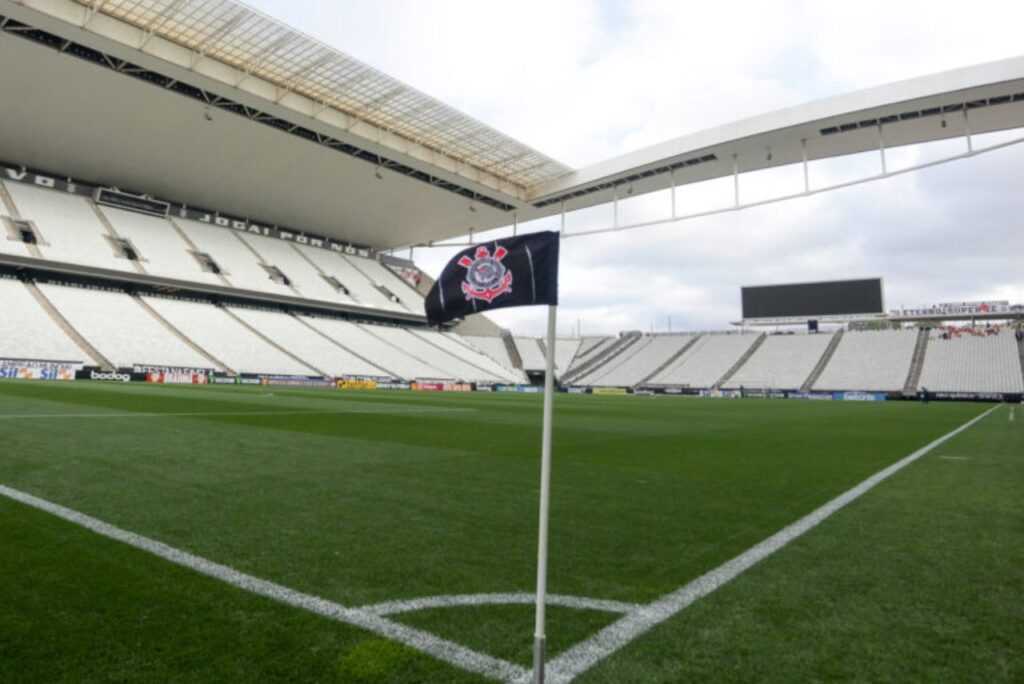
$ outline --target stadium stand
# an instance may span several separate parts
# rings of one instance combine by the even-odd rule
[[[544,344],[534,337],[466,336],[430,330],[337,320],[236,305],[221,309],[209,303],[102,290],[1,280],[5,306],[22,325],[6,327],[1,351],[8,358],[70,361],[111,366],[146,366],[217,369],[258,374],[356,376],[456,380],[489,383],[522,383],[545,367]],[[1011,333],[994,329],[946,328],[933,331],[851,331],[834,335],[684,334],[648,336],[636,333],[557,340],[555,352],[556,373],[568,384],[602,386],[770,387],[776,389],[913,391],[922,385],[937,392],[1020,392],[1024,383],[1020,347]],[[248,292],[370,308],[382,314],[420,313],[423,297],[413,284],[379,261],[186,219],[161,218],[96,204],[90,198],[19,182],[0,182],[0,254],[67,263],[237,288]]]
[[[8,183],[7,190],[21,217],[34,223],[39,240],[38,246],[45,259],[101,268],[128,271],[134,270],[130,261],[117,253],[106,228],[95,213],[95,208],[87,198],[40,188],[22,183]]]
[[[181,341],[126,293],[48,284],[38,284],[40,290],[66,320],[95,348],[116,367],[149,366],[206,369],[214,368],[215,364]]]
[[[106,218],[119,237],[129,240],[135,249],[146,272],[153,275],[182,280],[221,284],[222,282],[215,274],[203,270],[199,261],[189,253],[188,246],[167,219],[163,219],[110,207],[101,207],[100,211]]]
[[[524,373],[500,364],[490,357],[470,345],[455,334],[439,332],[427,329],[408,329],[414,334],[458,358],[497,378],[503,382],[512,383],[526,383],[527,379]]]
[[[0,358],[27,360],[61,361],[87,363],[92,361],[71,339],[33,297],[25,284],[17,280],[0,277],[0,300],[2,307],[0,318]]]
[[[405,307],[398,303],[393,302],[381,292],[358,270],[342,255],[329,251],[301,245],[294,245],[299,251],[327,276],[332,277],[348,291],[348,297],[362,306],[395,311],[406,311]]]
[[[608,336],[595,336],[585,337],[580,339],[579,349],[577,350],[576,359],[585,359],[591,354],[595,352],[602,346],[616,338]]]
[[[311,328],[357,355],[368,359],[391,374],[404,380],[422,379],[451,379],[450,375],[439,369],[412,355],[403,349],[387,342],[370,331],[383,327],[379,326],[364,325],[336,319],[309,316],[296,317]]]
[[[546,359],[539,340],[537,338],[523,337],[514,337],[516,348],[522,360],[523,369],[527,371],[542,371],[546,369]]]
[[[831,341],[833,336],[826,334],[780,334],[768,336],[760,347],[741,368],[740,367],[722,387],[734,388],[742,386],[751,387],[763,387],[775,389],[799,389],[807,379]]]
[[[236,231],[212,226],[208,224],[186,219],[174,219],[174,222],[199,251],[211,257],[221,270],[223,275],[233,287],[271,294],[295,296],[295,292],[286,286],[273,281],[268,273],[240,239]]]
[[[0,254],[7,254],[16,256],[27,257],[33,256],[28,246],[22,239],[19,233],[15,228],[13,217],[0,213]],[[4,205],[0,203],[0,210]]]
[[[912,362],[918,331],[911,329],[906,330],[846,331],[830,362],[814,384],[814,389],[830,390],[902,391]]]
[[[508,352],[504,339],[497,336],[467,335],[462,337],[474,347],[486,354],[491,358],[503,366],[509,368],[515,368],[514,364]]]
[[[147,296],[142,296],[143,300],[172,325],[196,344],[235,372],[257,374],[311,376],[318,375],[316,370],[284,353],[234,318],[224,310],[207,303]]]
[[[713,386],[751,347],[759,339],[759,335],[736,333],[709,333],[701,336],[694,345],[664,369],[648,380],[648,384],[660,386],[674,386],[704,388]]]
[[[485,370],[462,358],[456,356],[436,344],[437,340],[416,334],[405,328],[385,326],[363,326],[365,330],[394,346],[423,361],[429,366],[438,369],[442,372],[441,378],[458,380],[468,382],[507,382],[507,379]],[[435,335],[440,333],[429,331]]]
[[[1013,330],[1003,329],[996,332],[985,334],[965,334],[951,335],[935,329],[931,333],[924,359],[918,390],[923,387],[930,391],[945,392],[1011,393],[1024,392],[1020,357]]]
[[[315,300],[348,302],[349,298],[343,295],[339,297],[339,293],[324,280],[318,271],[309,260],[305,259],[292,243],[262,236],[239,233],[239,237],[250,247],[264,264],[277,268],[290,282],[290,286],[298,295]]]
[[[644,335],[633,345],[607,363],[597,368],[592,372],[576,379],[575,383],[579,385],[592,386],[632,387],[651,375],[657,368],[691,341],[692,335],[665,334],[667,335]]]
[[[308,362],[315,368],[322,371],[327,375],[339,377],[348,376],[393,377],[392,374],[323,336],[317,334],[294,317],[283,312],[232,306],[229,311],[255,330],[278,346]]]
[[[364,275],[367,280],[391,293],[400,301],[396,303],[406,310],[420,314],[423,310],[423,295],[407,282],[387,267],[375,260],[347,255],[340,255],[350,265]]]
[[[570,369],[581,344],[581,340],[572,338],[573,339],[556,339],[555,350],[555,359],[556,375],[561,375]]]

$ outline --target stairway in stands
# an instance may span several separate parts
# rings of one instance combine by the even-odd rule
[[[800,392],[809,392],[822,374],[833,356],[845,332],[841,329],[834,334],[822,356],[804,383],[800,387]]]
[[[929,338],[929,331],[923,327],[919,332],[906,382],[903,389],[904,394],[911,394],[915,393],[919,384],[924,361],[926,355]]]
[[[562,383],[566,385],[571,385],[578,379],[587,375],[603,366],[637,342],[643,337],[640,333],[624,333],[599,353],[580,365],[574,368],[561,379]]]
[[[719,389],[748,361],[764,342],[767,337],[766,333],[761,333],[751,346],[747,350],[733,365],[712,387],[714,389]]]
[[[501,333],[501,339],[505,347],[506,351],[514,369],[523,371],[523,362],[520,354],[515,344],[514,338],[509,330],[503,329]]]

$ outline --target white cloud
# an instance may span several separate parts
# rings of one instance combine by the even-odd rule
[[[1024,5],[991,0],[970,3],[864,0],[854,5],[805,1],[686,3],[669,0],[518,2],[511,5],[467,0],[384,0],[356,3],[257,1],[252,4],[431,94],[569,164],[582,165],[700,129],[817,98],[1017,54]],[[674,329],[720,328],[739,317],[739,286],[749,284],[880,275],[885,279],[887,303],[894,305],[989,297],[1024,302],[1024,281],[1019,264],[1024,238],[1016,223],[1022,207],[1014,179],[1024,172],[1024,150],[1013,149],[816,197],[632,232],[566,240],[563,247],[560,332],[567,335],[580,319],[584,333],[666,327],[670,315]],[[747,201],[802,183],[802,176],[784,171],[743,180],[741,192]],[[811,180],[818,184],[877,167],[877,157],[869,156],[814,166]],[[545,317],[539,309],[498,311],[491,317],[519,333],[541,334]],[[891,168],[910,165],[956,143],[891,152]],[[731,199],[731,181],[714,193],[702,187],[679,193],[680,202],[695,208],[700,196]],[[416,261],[436,275],[453,250],[416,250]],[[642,218],[668,202],[666,196],[640,199],[622,212]],[[598,210],[572,230],[595,223]]]

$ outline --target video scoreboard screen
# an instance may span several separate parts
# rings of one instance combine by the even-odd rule
[[[743,319],[797,318],[813,318],[823,316],[833,316],[884,313],[881,278],[741,287]]]

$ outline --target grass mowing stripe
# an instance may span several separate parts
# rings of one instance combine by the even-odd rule
[[[891,476],[977,423],[999,408],[997,405],[877,473],[728,562],[619,620],[590,638],[578,644],[551,661],[547,669],[547,681],[554,683],[569,682],[603,659],[620,649],[656,625],[670,618],[697,600],[709,594],[815,527],[820,523]],[[531,681],[531,674],[525,674],[518,682],[527,683]]]
[[[348,608],[328,600],[313,596],[249,575],[148,538],[122,529],[78,512],[0,484],[0,495],[46,512],[90,530],[102,536],[119,541],[169,561],[252,593],[334,620],[355,626],[401,643],[463,669],[507,682],[516,680],[528,674],[525,669],[414,628],[394,622],[364,610]]]

